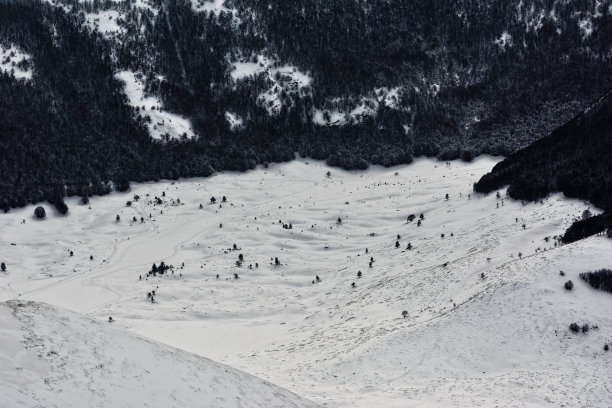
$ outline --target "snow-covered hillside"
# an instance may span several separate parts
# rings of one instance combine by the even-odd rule
[[[181,116],[164,110],[161,100],[155,96],[145,96],[144,85],[140,74],[136,74],[130,71],[122,71],[115,74],[116,78],[122,81],[125,85],[124,91],[128,98],[129,104],[133,107],[137,108],[139,115],[146,119],[149,132],[152,138],[159,140],[182,139],[189,139],[195,136],[190,120]],[[157,80],[164,80],[161,77]]]
[[[603,407],[612,405],[612,353],[604,351],[604,344],[612,342],[611,294],[593,290],[578,278],[578,273],[612,265],[612,241],[599,236],[561,247],[554,240],[589,206],[556,194],[538,203],[522,203],[506,198],[504,191],[486,196],[474,194],[471,186],[498,161],[484,156],[471,163],[419,159],[409,166],[349,172],[304,159],[238,174],[229,172],[206,178],[133,185],[130,192],[92,198],[87,206],[69,198],[69,216],[59,216],[47,205],[48,217],[42,221],[33,219],[33,205],[0,216],[2,259],[8,270],[0,275],[0,300],[19,299],[42,301],[104,320],[110,315],[125,329],[241,369],[324,405],[353,407],[592,406]],[[572,334],[567,327],[574,322],[597,327],[584,334]],[[148,275],[153,263],[174,265],[167,274]],[[576,284],[573,292],[563,289],[568,278]],[[146,295],[155,290],[154,302]]]
[[[119,329],[110,322],[99,322],[72,312],[61,310],[45,304],[33,302],[10,301],[0,304],[0,407],[146,407],[314,407],[314,404],[280,388],[247,374],[198,356],[162,345]]]

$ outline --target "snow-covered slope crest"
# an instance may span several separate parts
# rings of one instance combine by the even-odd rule
[[[34,406],[57,407],[137,407],[147,406],[168,407],[316,407],[313,403],[253,376],[203,358],[159,344],[113,327],[113,323],[101,322],[42,303],[33,302],[9,301],[0,304],[0,407]]]

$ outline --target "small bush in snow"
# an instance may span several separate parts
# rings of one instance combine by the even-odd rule
[[[39,206],[34,210],[34,214],[36,218],[41,219],[45,218],[46,216],[46,212],[44,208],[45,207]]]
[[[574,332],[572,333],[578,333],[580,331],[580,327],[577,323],[573,322],[575,323],[571,323],[569,326],[570,331]]]
[[[574,285],[572,281],[571,280],[567,280],[569,281],[565,282],[564,286],[566,290],[572,290]]]

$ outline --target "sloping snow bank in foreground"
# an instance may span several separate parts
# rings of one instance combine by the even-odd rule
[[[55,308],[43,303],[11,301],[0,304],[0,406],[5,407],[129,407],[254,407],[316,407],[314,404],[278,387],[250,375],[201,357],[148,340],[115,327],[113,323],[96,321],[78,314]]]
[[[114,76],[125,84],[124,90],[129,100],[129,104],[134,107],[138,108],[140,115],[147,119],[147,124],[149,132],[152,138],[159,140],[182,139],[182,138],[189,139],[195,136],[191,123],[187,118],[181,116],[164,110],[161,100],[155,96],[145,96],[143,81],[133,71],[121,71]]]

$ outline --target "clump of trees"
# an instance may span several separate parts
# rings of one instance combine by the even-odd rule
[[[163,275],[169,271],[173,271],[175,266],[171,265],[166,265],[163,261],[161,261],[158,267],[154,262],[151,268],[146,275],[151,276],[157,276],[157,274]]]
[[[589,325],[588,323],[584,323],[581,325],[575,322],[571,324],[570,323],[569,328],[572,333],[579,333],[581,332],[585,334],[589,332],[592,329],[596,330],[600,327],[596,325]]]
[[[569,330],[574,333],[578,333],[581,332],[585,334],[589,332],[592,329],[598,329],[598,325],[590,325],[587,323],[580,325],[578,323],[574,322],[569,325]]]
[[[612,293],[612,270],[608,269],[601,269],[596,271],[580,273],[579,277],[596,289],[601,290]]]

